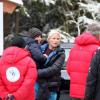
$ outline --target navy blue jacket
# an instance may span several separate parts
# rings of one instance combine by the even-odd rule
[[[46,59],[45,55],[44,57],[41,51],[40,45],[33,39],[29,37],[25,36],[23,36],[24,41],[25,39],[26,44],[28,47],[28,49],[31,53],[32,57],[35,61],[38,67],[39,63],[40,64],[44,63]]]

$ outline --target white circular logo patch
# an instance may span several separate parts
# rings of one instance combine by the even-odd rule
[[[15,82],[19,80],[20,76],[20,74],[19,70],[15,67],[11,67],[7,69],[6,74],[7,80],[11,82]]]

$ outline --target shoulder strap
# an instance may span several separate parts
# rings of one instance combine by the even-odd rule
[[[47,66],[51,66],[60,56],[64,53],[62,52],[59,53],[51,58],[50,61],[45,65]]]

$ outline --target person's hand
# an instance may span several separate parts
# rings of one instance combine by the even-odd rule
[[[45,54],[42,55],[45,56],[47,58],[49,56]]]
[[[15,100],[15,98],[12,94],[8,94],[5,98],[5,100]]]

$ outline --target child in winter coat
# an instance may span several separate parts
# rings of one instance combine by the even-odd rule
[[[37,73],[36,66],[35,62],[31,59],[30,54],[25,48],[26,45],[24,41],[21,37],[16,37],[12,39],[11,46],[4,50],[4,52],[0,60],[0,96],[1,100],[34,100],[35,97],[34,90],[33,88],[37,77]]]

